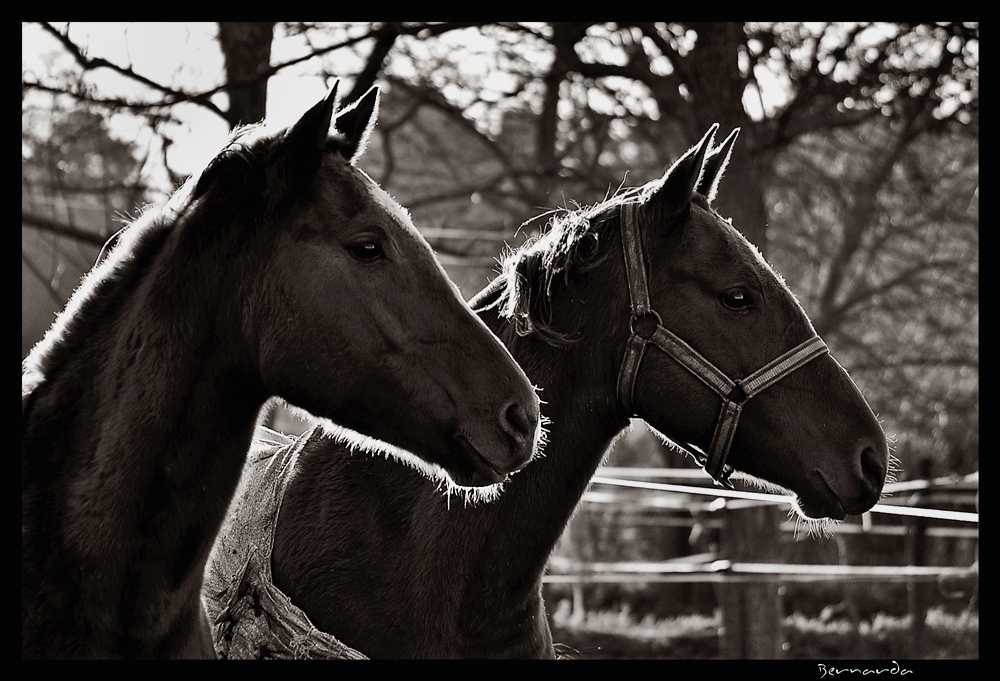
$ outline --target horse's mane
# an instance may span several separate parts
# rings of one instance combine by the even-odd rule
[[[552,296],[568,282],[572,273],[587,271],[598,266],[616,250],[607,248],[601,256],[601,242],[607,227],[618,214],[618,208],[625,203],[642,202],[649,189],[647,185],[622,191],[593,205],[554,211],[541,234],[505,256],[501,265],[501,272],[488,289],[471,301],[473,308],[488,303],[498,305],[502,316],[512,321],[516,332],[522,336],[534,334],[555,347],[576,341],[571,331],[555,329],[553,323]]]
[[[144,211],[137,220],[125,227],[114,238],[115,242],[107,256],[85,275],[65,306],[44,336],[32,349],[22,363],[22,419],[27,416],[27,399],[40,384],[53,375],[78,352],[80,345],[97,336],[99,328],[118,316],[120,304],[139,286],[140,277],[153,261],[162,248],[172,222],[168,217],[177,205],[178,192],[166,204]]]

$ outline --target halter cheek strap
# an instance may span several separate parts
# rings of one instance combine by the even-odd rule
[[[621,205],[621,230],[626,273],[631,304],[630,337],[627,343],[618,381],[618,397],[627,412],[634,415],[633,402],[636,378],[647,346],[653,344],[688,370],[722,398],[722,405],[707,456],[691,452],[708,473],[722,486],[732,488],[729,478],[733,470],[726,461],[744,403],[752,397],[814,359],[828,352],[828,347],[818,336],[814,336],[773,360],[745,378],[732,380],[685,342],[663,326],[661,317],[651,308],[642,246],[636,218],[637,204],[630,203]]]

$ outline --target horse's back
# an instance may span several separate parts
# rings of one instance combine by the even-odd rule
[[[464,516],[478,512],[458,494],[451,496],[419,472],[393,460],[356,451],[336,438],[316,437],[306,442],[296,464],[296,475],[288,486],[275,529],[273,567],[275,584],[306,612],[315,625],[371,657],[455,657],[461,654],[453,645],[461,610],[461,590],[441,575],[464,574],[466,554],[477,554],[467,543],[488,540],[489,530],[473,535],[454,531]]]

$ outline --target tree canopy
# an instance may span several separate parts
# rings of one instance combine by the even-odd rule
[[[542,227],[539,213],[600,200],[624,183],[633,186],[656,177],[713,123],[742,130],[716,206],[763,251],[802,299],[818,329],[861,387],[893,436],[905,469],[928,456],[946,470],[970,471],[978,467],[978,27],[975,23],[424,22],[336,23],[236,23],[191,27],[187,32],[210,38],[202,72],[167,55],[144,63],[134,43],[115,51],[72,24],[25,24],[23,33],[44,39],[45,67],[22,64],[22,182],[36,187],[71,174],[84,187],[89,160],[85,146],[55,161],[55,175],[31,172],[49,149],[61,154],[51,111],[71,110],[82,121],[124,120],[137,132],[127,144],[103,131],[103,183],[114,177],[141,199],[140,183],[164,193],[184,178],[170,150],[193,129],[226,130],[259,119],[297,84],[342,78],[346,102],[378,82],[385,94],[379,125],[365,162],[373,177],[408,207],[467,296],[487,281],[503,242],[513,243]],[[44,227],[33,206],[22,202],[22,223],[37,230],[90,229],[66,219]]]

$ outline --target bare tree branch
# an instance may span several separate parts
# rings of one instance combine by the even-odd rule
[[[174,104],[180,102],[190,102],[198,104],[225,118],[225,114],[210,100],[211,95],[218,91],[218,88],[207,93],[189,93],[171,88],[139,74],[129,67],[124,67],[102,58],[89,58],[78,45],[69,40],[68,33],[64,34],[46,22],[40,22],[41,27],[55,37],[84,70],[95,70],[101,68],[107,68],[114,71],[165,95],[164,101],[158,104],[132,103],[121,101],[119,105],[130,108],[146,108]],[[69,93],[84,99],[91,99],[81,93]]]
[[[449,103],[440,93],[429,87],[417,87],[401,79],[393,77],[388,77],[389,81],[398,86],[412,96],[441,110],[468,132],[476,136],[496,160],[507,169],[507,175],[515,184],[519,193],[526,197],[534,197],[534,193],[521,181],[521,177],[525,174],[514,166],[505,150],[487,136],[482,134],[463,114],[461,110]]]
[[[22,261],[43,286],[51,298],[61,307],[67,303],[52,286],[49,279],[34,265],[23,251],[21,254]]]
[[[107,239],[106,237],[87,230],[82,229],[37,216],[26,214],[22,212],[22,224],[33,228],[54,233],[59,235],[99,246],[103,246]]]

